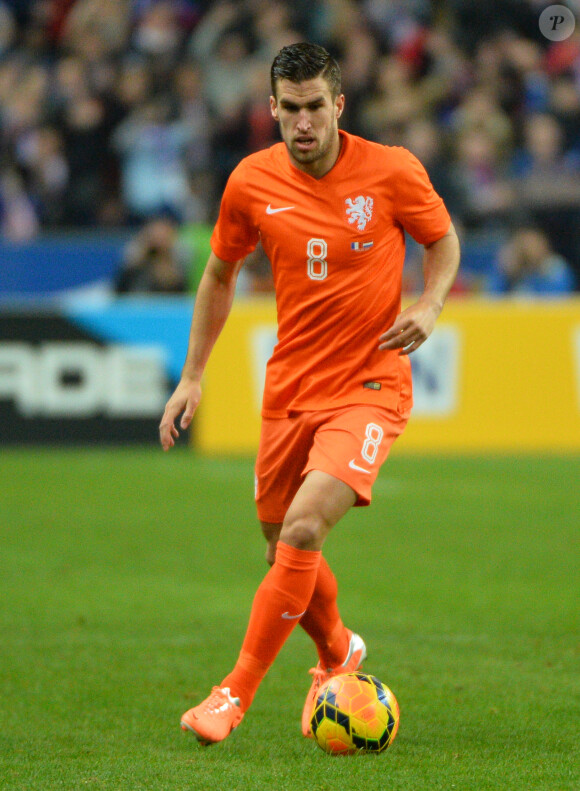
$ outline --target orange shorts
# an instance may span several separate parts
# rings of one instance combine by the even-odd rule
[[[281,523],[305,475],[312,470],[323,471],[341,480],[353,489],[357,496],[356,506],[370,505],[372,485],[396,438],[402,433],[409,419],[410,409],[402,413],[374,405],[355,405],[337,409],[293,413],[285,418],[263,418],[256,468],[256,501],[259,520],[267,522]]]

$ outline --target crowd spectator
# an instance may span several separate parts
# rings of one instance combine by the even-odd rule
[[[32,201],[25,189],[23,181],[18,172],[14,169],[5,168],[0,175],[0,231],[5,238],[15,242],[28,240],[36,235],[39,230],[39,224]]]
[[[507,0],[491,9],[475,0],[445,0],[437,4],[419,0],[49,0],[0,0],[0,229],[4,235],[22,239],[54,228],[146,225],[160,214],[170,214],[180,223],[213,223],[225,180],[242,156],[277,141],[278,131],[269,114],[267,68],[281,46],[303,39],[319,41],[340,59],[348,100],[343,127],[387,144],[408,146],[425,164],[434,184],[468,237],[470,233],[506,235],[515,223],[534,224],[580,279],[580,241],[576,230],[580,216],[580,23],[569,40],[551,43],[539,31],[538,18],[544,6],[536,0]]]
[[[523,125],[523,136],[522,145],[514,158],[513,184],[516,192],[520,211],[524,211],[528,219],[532,220],[550,236],[559,253],[571,261],[576,261],[580,255],[580,238],[577,230],[580,225],[580,148],[565,148],[565,136],[563,128],[557,118],[547,113],[535,113],[527,117]]]
[[[149,293],[168,294],[183,293],[187,291],[187,282],[189,255],[187,248],[180,242],[178,221],[171,217],[162,215],[152,219],[141,228],[128,243],[124,253],[122,265],[117,277],[115,289],[118,294],[145,294]]]
[[[121,165],[121,193],[130,219],[136,221],[145,220],[165,210],[170,211],[180,217],[184,216],[189,194],[189,185],[187,175],[186,156],[190,142],[190,127],[186,121],[172,118],[171,108],[166,98],[160,96],[138,106],[116,129],[112,139],[113,148],[119,153]]]
[[[574,288],[574,278],[568,263],[552,250],[546,234],[534,227],[523,227],[516,230],[506,243],[502,246],[489,279],[488,289],[493,295],[514,294],[522,296],[552,296],[570,293]]]
[[[463,132],[456,140],[456,160],[450,169],[460,194],[459,216],[465,226],[471,229],[483,228],[490,231],[505,223],[514,207],[515,193],[507,178],[505,155],[491,133],[484,128],[475,128]]]

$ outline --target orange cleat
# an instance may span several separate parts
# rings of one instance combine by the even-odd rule
[[[322,668],[319,661],[315,668],[311,668],[309,672],[313,675],[313,680],[305,701],[302,716],[302,732],[305,737],[312,738],[310,723],[313,708],[317,698],[320,687],[330,678],[337,675],[356,671],[360,668],[367,655],[366,645],[360,636],[348,630],[350,636],[349,649],[345,662],[336,668]]]
[[[222,741],[239,725],[244,715],[240,707],[240,699],[232,696],[228,687],[221,688],[214,686],[209,696],[197,706],[189,710],[182,716],[181,723],[182,730],[192,732],[201,744],[208,745]]]

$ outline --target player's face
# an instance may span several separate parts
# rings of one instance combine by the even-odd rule
[[[317,178],[321,177],[330,170],[336,161],[340,148],[338,129],[338,120],[344,108],[344,97],[342,93],[333,99],[328,83],[322,76],[298,84],[285,79],[278,80],[276,95],[269,98],[272,115],[279,123],[281,136],[287,147],[291,158],[296,167]]]

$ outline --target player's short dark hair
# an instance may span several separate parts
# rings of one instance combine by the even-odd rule
[[[296,83],[314,79],[321,76],[326,80],[329,86],[333,100],[340,93],[341,85],[341,74],[339,65],[326,49],[319,45],[303,42],[283,47],[273,61],[271,69],[271,80],[272,94],[276,96],[277,81],[283,79]]]

